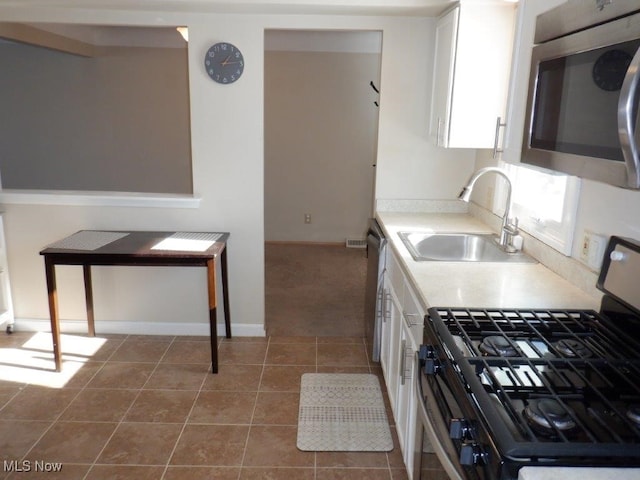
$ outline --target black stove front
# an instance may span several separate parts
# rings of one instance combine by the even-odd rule
[[[424,372],[445,422],[449,424],[450,434],[470,478],[513,478],[523,465],[590,466],[640,466],[640,343],[594,311],[568,310],[501,310],[432,308],[425,323],[425,345],[422,352]]]
[[[610,294],[610,290],[637,291],[638,286],[630,290],[627,283],[611,281],[597,285],[606,293],[600,312],[580,310],[450,308],[432,308],[425,319],[424,342],[420,354],[421,379],[431,410],[436,412],[448,430],[448,438],[441,440],[449,445],[450,457],[457,457],[461,479],[513,479],[522,466],[599,466],[640,467],[640,315],[635,307]],[[608,252],[625,247],[625,241],[613,236]],[[602,272],[621,268],[606,260]],[[640,245],[633,243],[634,252],[640,253]]]

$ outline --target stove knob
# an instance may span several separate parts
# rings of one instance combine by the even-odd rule
[[[471,429],[470,425],[468,421],[464,419],[457,419],[455,418],[450,421],[449,432],[450,438],[458,440],[471,439]]]
[[[461,446],[460,453],[460,463],[465,466],[488,465],[488,455],[478,444],[474,443],[466,443]]]
[[[615,250],[610,253],[610,257],[611,261],[617,262],[621,262],[627,260],[627,256],[624,252],[616,251]]]
[[[426,358],[424,366],[424,373],[428,375],[434,375],[439,373],[442,369],[442,365],[440,360],[436,358],[437,359],[431,358]]]
[[[425,360],[429,358],[435,358],[435,348],[431,345],[421,345],[419,351],[419,357],[421,360]]]

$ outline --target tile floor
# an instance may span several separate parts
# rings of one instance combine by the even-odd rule
[[[283,337],[219,339],[220,372],[216,375],[209,373],[210,355],[208,337],[111,336],[91,338],[63,334],[63,373],[54,373],[49,334],[18,332],[0,338],[0,479],[160,479],[164,480],[237,479],[337,480],[342,479],[407,479],[399,447],[388,453],[354,453],[302,452],[295,447],[300,375],[309,372],[355,372],[380,374],[379,366],[368,363],[362,338],[340,337]],[[432,478],[445,478],[440,470],[434,469]]]

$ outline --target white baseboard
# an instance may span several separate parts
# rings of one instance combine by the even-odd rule
[[[209,325],[205,323],[169,322],[151,322],[117,321],[95,321],[96,334],[120,334],[153,335],[202,336],[209,336]],[[14,331],[51,331],[49,319],[37,319],[15,318]],[[244,337],[253,336],[264,337],[266,333],[263,324],[232,324],[232,336],[237,337]],[[60,320],[60,328],[62,333],[87,333],[87,320]],[[218,323],[217,328],[219,337],[225,335],[225,323]]]

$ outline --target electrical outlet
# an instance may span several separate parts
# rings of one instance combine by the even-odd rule
[[[305,214],[304,217],[304,223],[306,224],[310,224],[311,222],[311,214]]]
[[[584,232],[581,244],[580,253],[580,260],[586,263],[588,262],[589,250],[591,238],[591,232],[585,231]]]
[[[607,238],[604,236],[585,230],[583,236],[580,252],[580,259],[593,270],[598,271],[601,266],[605,249],[606,248]]]

